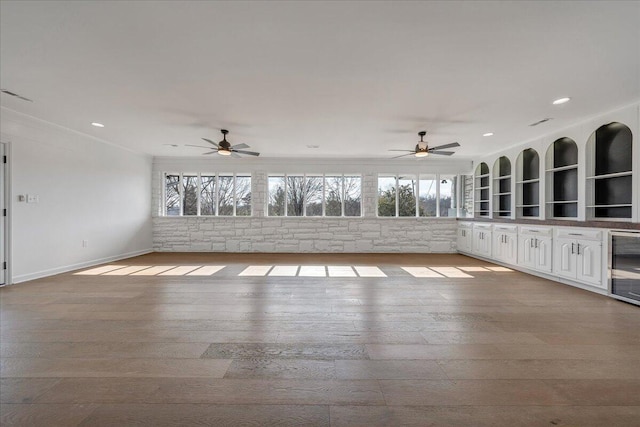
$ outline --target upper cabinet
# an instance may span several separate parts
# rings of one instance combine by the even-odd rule
[[[493,194],[494,198],[493,203],[493,214],[494,218],[502,218],[511,216],[511,162],[505,155],[496,160],[493,167]]]
[[[576,142],[569,138],[563,137],[555,141],[548,149],[546,155],[546,218],[569,218],[574,219],[578,217],[578,148]]]
[[[477,167],[474,175],[475,179],[474,186],[475,190],[474,199],[475,203],[474,210],[476,217],[490,217],[490,210],[489,206],[490,202],[489,194],[490,184],[489,186],[490,178],[490,174],[488,165],[482,161]]]
[[[518,156],[516,170],[517,171],[516,184],[517,203],[516,206],[518,218],[540,218],[540,163],[538,154],[534,149],[530,148],[522,151]]]
[[[589,138],[587,142],[587,176],[586,197],[587,219],[595,220],[602,219],[619,219],[630,220],[632,216],[633,172],[633,155],[632,132],[626,125],[616,122],[612,122],[597,129]]]

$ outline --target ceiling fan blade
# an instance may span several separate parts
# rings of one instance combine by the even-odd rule
[[[212,141],[211,140],[206,138],[201,138],[205,141],[215,146],[215,147],[219,147],[218,143],[216,143]]]
[[[442,155],[450,156],[454,154],[455,154],[455,152],[449,151],[433,151],[429,150],[430,155],[431,154]]]
[[[219,151],[215,150],[214,151],[210,151],[210,152],[203,153],[203,155],[206,155],[216,153]]]
[[[410,153],[397,156],[393,157],[392,158],[392,159],[408,156],[414,155],[415,154],[414,152],[410,152]],[[401,150],[397,150],[395,151],[399,151]]]
[[[246,151],[242,150],[238,150],[232,149],[232,152],[240,153],[241,154],[245,154],[253,156],[258,156],[261,154],[257,152]]]
[[[429,149],[430,152],[434,150],[444,149],[449,148],[458,147],[461,145],[457,142],[455,142],[453,143],[447,144],[430,148]]]
[[[201,146],[197,145],[185,144],[185,146],[201,148],[210,149],[213,147],[207,146]]]
[[[232,151],[231,154],[232,157],[237,158],[241,158],[241,156],[237,154],[238,153]]]
[[[231,148],[236,149],[241,149],[250,148],[250,146],[244,143],[239,143],[241,144],[238,144],[231,146]]]

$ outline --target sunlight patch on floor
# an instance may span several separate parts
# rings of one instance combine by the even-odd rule
[[[118,265],[105,265],[107,266],[103,266],[75,273],[73,274],[76,275],[101,275],[108,272],[123,268],[128,266]]]
[[[269,276],[276,276],[293,277],[297,275],[298,270],[299,266],[295,265],[277,265],[270,271]]]
[[[197,269],[187,274],[187,276],[211,276],[226,267],[223,265],[214,265],[212,266],[204,266]]]
[[[240,276],[266,276],[273,266],[269,265],[266,266],[262,265],[253,265],[246,268],[243,271],[237,275]]]
[[[374,266],[354,266],[354,268],[357,272],[360,277],[387,277],[387,275],[381,270],[378,267]]]
[[[424,267],[400,267],[405,271],[415,277],[422,278],[443,278],[444,276],[428,268]]]
[[[486,267],[490,270],[494,272],[513,272],[513,270],[505,267]]]
[[[459,269],[466,272],[487,272],[491,270],[486,269],[488,268],[477,266],[472,266],[468,267],[456,267]]]
[[[325,266],[321,265],[313,265],[309,266],[301,266],[298,276],[303,277],[326,277],[326,271]]]
[[[176,267],[175,265],[170,265],[172,266],[154,266],[150,268],[136,272],[131,274],[133,276],[154,276]]]
[[[449,278],[472,278],[474,277],[462,271],[455,267],[429,267],[433,270]]]
[[[164,272],[159,274],[159,276],[181,276],[185,275],[190,272],[199,268],[203,266],[196,265],[198,266],[180,266],[170,270]]]
[[[138,271],[150,268],[152,266],[146,265],[148,266],[130,266],[120,269],[111,271],[103,274],[103,275],[108,276],[114,275],[115,276],[122,276],[129,275]]]
[[[331,277],[357,277],[356,273],[354,271],[351,266],[329,266],[327,267],[330,278]]]

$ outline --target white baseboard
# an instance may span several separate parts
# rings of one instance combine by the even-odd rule
[[[142,250],[131,252],[108,257],[97,259],[75,264],[55,268],[27,274],[16,276],[11,279],[10,284],[15,284],[37,279],[42,278],[75,270],[90,267],[109,262],[116,261],[153,252],[153,249],[146,249]]]

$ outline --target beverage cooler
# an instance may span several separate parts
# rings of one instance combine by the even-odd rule
[[[609,291],[613,297],[628,302],[640,305],[640,232],[630,231],[611,231],[609,237],[609,259],[608,263],[609,271]]]

